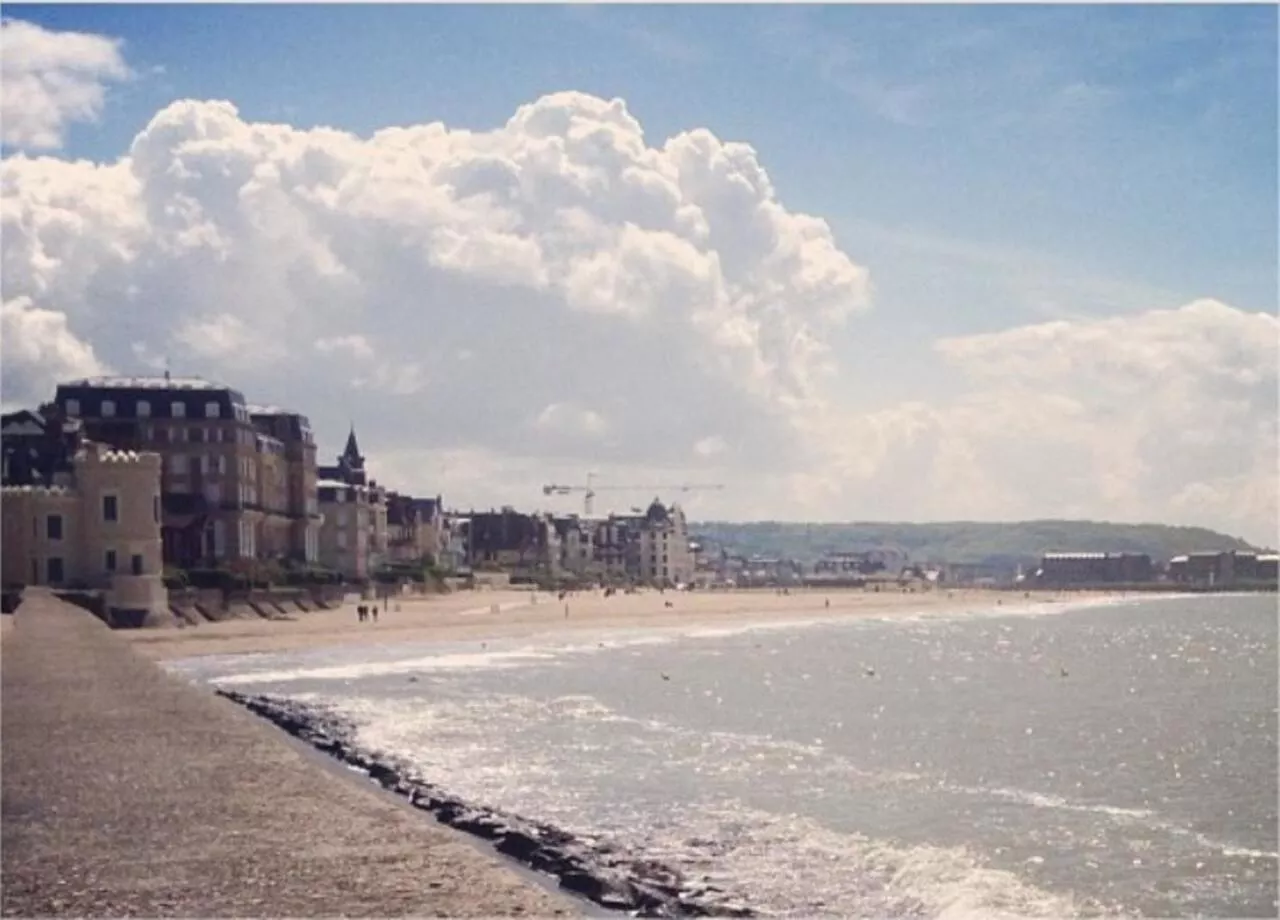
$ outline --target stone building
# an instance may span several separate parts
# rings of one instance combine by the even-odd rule
[[[318,467],[317,498],[323,521],[320,534],[319,556],[322,564],[341,573],[345,578],[360,581],[370,578],[386,560],[388,547],[387,491],[367,476],[364,457],[360,452],[353,428],[336,465]]]
[[[505,506],[501,511],[471,512],[468,516],[468,563],[473,568],[497,568],[520,573],[540,572],[553,575],[559,573],[561,562],[560,539],[553,518],[545,514],[525,514]]]
[[[164,612],[169,602],[163,583],[161,504],[161,457],[154,453],[113,450],[101,444],[82,441],[72,458],[69,470],[57,472],[49,483],[4,486],[0,494],[4,584],[44,585],[103,590],[107,607],[115,610]]]
[[[445,549],[445,526],[441,498],[423,499],[392,492],[386,496],[387,535],[387,561],[398,563],[415,563],[429,561],[439,564]]]
[[[318,540],[319,511],[310,500],[316,477],[314,447],[306,417],[280,410],[251,408],[238,390],[195,377],[97,377],[59,384],[54,401],[58,418],[79,421],[86,437],[121,450],[154,452],[164,458],[161,479],[162,536],[165,563],[182,568],[218,565],[236,559],[315,559]]]

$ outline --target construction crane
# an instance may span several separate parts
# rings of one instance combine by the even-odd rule
[[[726,487],[722,484],[696,484],[690,483],[658,485],[611,485],[595,486],[594,481],[595,473],[588,473],[586,485],[569,485],[549,484],[542,487],[544,495],[565,495],[582,491],[584,498],[584,515],[590,517],[593,513],[593,502],[597,491],[631,491],[680,492],[721,490]]]

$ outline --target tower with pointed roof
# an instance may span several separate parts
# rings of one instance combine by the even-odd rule
[[[361,485],[366,484],[365,467],[365,458],[360,452],[353,424],[352,423],[344,449],[338,460],[338,466],[342,473],[342,479],[350,484]]]

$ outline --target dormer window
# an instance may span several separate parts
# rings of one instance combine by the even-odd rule
[[[180,401],[171,403],[171,414],[173,418],[186,418],[186,408],[185,403]]]
[[[221,414],[219,402],[214,401],[210,401],[205,403],[205,417],[209,419],[215,419],[220,418]]]
[[[143,400],[139,400],[136,405],[136,413],[138,417],[142,418],[151,417],[151,406],[150,402]]]
[[[103,400],[101,404],[101,415],[105,418],[110,418],[116,416],[116,403],[112,400]]]
[[[65,408],[66,414],[70,417],[75,417],[80,415],[80,401],[77,399],[67,399],[65,403]]]

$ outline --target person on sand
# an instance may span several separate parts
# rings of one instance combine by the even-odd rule
[[[376,603],[370,607],[370,611],[373,623],[377,624],[378,616],[378,608]]]
[[[357,606],[358,622],[364,622],[366,617],[366,610],[365,605],[361,604]]]

